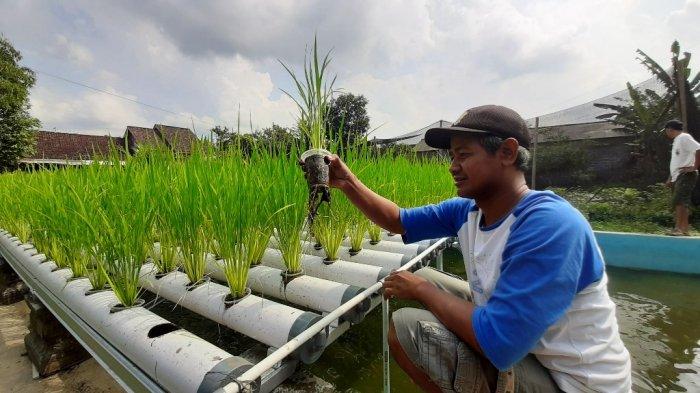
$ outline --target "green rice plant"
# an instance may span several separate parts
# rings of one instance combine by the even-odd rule
[[[174,179],[173,186],[173,193],[167,215],[167,222],[175,240],[179,246],[182,254],[182,266],[192,285],[200,283],[204,277],[206,261],[206,254],[211,248],[211,243],[206,236],[206,221],[204,211],[204,205],[203,190],[208,169],[206,158],[201,150],[197,149],[188,160],[181,165],[174,167],[173,175]]]
[[[305,182],[296,166],[296,161],[290,157],[296,157],[296,151],[294,148],[289,156],[280,156],[266,167],[270,172],[261,174],[266,179],[276,179],[274,187],[270,189],[271,203],[274,210],[271,221],[275,229],[273,234],[277,241],[288,273],[292,274],[301,272],[301,256],[303,251],[301,242],[302,238],[302,232],[305,228],[306,217],[307,213],[306,199],[308,195]]]
[[[0,191],[2,194],[2,203],[0,203],[0,227],[8,231],[19,238],[23,242],[29,242],[31,239],[31,227],[28,209],[30,206],[26,193],[20,192],[19,185],[24,184],[28,187],[32,185],[33,181],[33,175],[21,172],[0,174]]]
[[[380,242],[381,240],[381,227],[373,223],[370,223],[368,228],[368,232],[370,240],[372,244],[376,244]]]
[[[348,218],[340,205],[341,194],[334,192],[332,196],[333,204],[326,209],[328,211],[321,211],[314,221],[313,228],[313,235],[323,248],[326,255],[326,259],[330,261],[337,260],[339,249],[346,235],[348,228]]]
[[[155,253],[155,247],[149,254],[159,274],[166,274],[176,270],[182,262],[182,253],[177,243],[176,236],[171,219],[172,200],[176,177],[172,174],[177,173],[175,167],[181,165],[176,160],[172,151],[161,147],[147,150],[150,160],[148,169],[151,173],[152,182],[149,186],[149,192],[154,203],[154,222],[151,234],[150,243],[159,243],[159,252]],[[139,154],[144,153],[139,150]]]
[[[254,196],[250,189],[250,179],[240,155],[242,150],[235,148],[222,157],[220,162],[212,165],[207,173],[209,177],[202,193],[203,205],[207,219],[208,237],[216,239],[217,254],[223,259],[223,269],[230,292],[230,296],[236,299],[243,297],[246,293],[248,273],[250,265],[244,241],[251,220],[255,213],[254,208],[255,201]]]
[[[364,240],[364,237],[367,232],[369,225],[369,221],[366,219],[359,212],[352,217],[349,226],[349,236],[351,248],[350,249],[351,252],[358,252],[362,250],[362,244]]]
[[[251,153],[249,159],[246,163],[245,171],[249,180],[246,190],[249,200],[248,204],[250,211],[254,211],[248,223],[248,228],[243,239],[243,243],[247,253],[247,257],[251,265],[259,264],[269,243],[273,228],[271,217],[273,213],[272,198],[273,188],[277,186],[265,176],[272,174],[268,165],[278,159],[279,154],[275,154],[275,150],[268,149],[263,146],[255,146]]]
[[[76,254],[73,258],[72,268],[74,275],[83,276],[88,278],[94,290],[100,290],[106,287],[108,279],[103,256],[97,250],[97,241],[95,237],[95,229],[96,221],[93,213],[100,208],[100,203],[105,187],[100,163],[94,162],[92,164],[72,173],[79,175],[73,182],[68,182],[62,192],[66,194],[66,198],[70,203],[70,212],[69,216],[71,221],[70,228],[66,235],[69,240],[69,246]]]
[[[281,61],[279,61],[291,77],[297,89],[298,98],[286,91],[281,90],[294,101],[300,111],[300,115],[298,123],[300,131],[307,137],[312,148],[319,149],[325,148],[326,144],[327,124],[326,120],[331,99],[334,92],[333,87],[336,77],[329,82],[327,80],[327,68],[331,60],[329,51],[321,60],[318,51],[317,39],[315,36],[310,58],[304,57],[304,78],[300,79],[293,70]]]
[[[109,189],[103,194],[100,202],[101,208],[96,211],[98,223],[92,227],[97,248],[104,262],[109,285],[122,305],[126,307],[134,306],[140,295],[139,276],[141,266],[151,246],[149,243],[154,213],[147,186],[152,180],[144,167],[147,163],[130,159],[125,166],[115,165],[105,167]]]

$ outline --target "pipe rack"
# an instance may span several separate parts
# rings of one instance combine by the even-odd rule
[[[330,312],[327,305],[323,306],[325,315],[279,348],[271,347],[268,351],[268,356],[237,377],[235,381],[220,388],[217,392],[233,392],[243,388],[246,392],[253,385],[262,392],[269,392],[292,373],[300,360],[288,357],[303,346],[308,340],[319,334],[328,334],[328,345],[350,328],[356,318],[347,320],[347,316],[361,310],[366,313],[368,302],[370,311],[380,304],[377,292],[381,287],[384,277],[391,269],[342,261],[336,264],[326,265],[320,257],[305,255],[306,269],[310,263],[326,275],[331,272],[330,276],[321,278],[340,282],[345,272],[342,268],[356,269],[367,277],[361,280],[363,285],[352,293],[357,295],[348,300],[344,295],[345,302]],[[7,259],[10,265],[39,297],[46,306],[111,375],[122,386],[129,391],[146,391],[163,392],[163,388],[112,343],[100,335],[93,327],[57,298],[9,252],[3,244],[0,248],[0,254]],[[428,246],[424,242],[418,249],[422,251],[406,263],[400,266],[398,270],[406,270],[432,256],[440,259],[439,250],[446,244],[446,239],[442,239]],[[277,250],[269,249],[266,253],[268,266],[278,265],[280,260]],[[0,229],[0,234],[9,239],[14,246],[21,247],[24,251],[37,253],[30,245],[23,245]],[[384,242],[395,242],[398,247],[405,246],[397,241],[400,236],[391,239],[383,233]],[[308,278],[318,279],[317,275],[307,270]],[[403,255],[410,254],[412,250],[403,249]],[[262,272],[269,268],[261,266]],[[344,286],[356,284],[345,282]],[[401,263],[408,258],[401,257]]]

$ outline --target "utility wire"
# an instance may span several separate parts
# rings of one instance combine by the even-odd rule
[[[68,79],[64,77],[43,71],[42,70],[34,69],[35,72],[72,84],[105,94],[141,105],[160,111],[174,115],[184,117],[189,117],[187,115],[153,105],[124,96],[102,89],[91,86],[84,83]],[[213,126],[217,125],[201,119],[198,119],[199,122]]]

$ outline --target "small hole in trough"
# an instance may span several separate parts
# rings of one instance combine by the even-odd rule
[[[164,323],[155,326],[150,329],[148,333],[148,338],[156,338],[166,334],[180,329],[178,326],[171,323]]]

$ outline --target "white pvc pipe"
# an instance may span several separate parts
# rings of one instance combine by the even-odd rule
[[[362,249],[359,253],[350,253],[350,247],[344,246],[340,246],[338,250],[338,258],[339,260],[387,268],[391,270],[398,268],[410,260],[411,256],[405,255],[400,253],[396,253],[366,249]],[[325,249],[315,249],[313,242],[303,242],[303,247],[309,254],[326,258]]]
[[[166,320],[141,307],[135,307],[112,313],[110,309],[119,302],[112,291],[104,291],[86,295],[91,286],[87,278],[69,280],[72,276],[71,269],[60,269],[53,271],[57,266],[53,261],[46,261],[44,254],[32,255],[5,234],[0,236],[0,246],[6,250],[45,287],[88,324],[155,381],[169,392],[181,392],[209,391],[217,389],[222,384],[239,375],[252,365],[246,360],[230,354],[192,334],[173,325]]]
[[[403,243],[403,240],[401,235],[397,234],[393,234],[390,236],[388,232],[387,232],[383,230],[381,232],[381,238],[380,236],[381,241],[391,241]]]
[[[294,351],[304,342],[312,337],[317,332],[323,330],[336,319],[341,315],[359,303],[362,299],[370,296],[380,289],[383,284],[383,279],[368,288],[360,294],[347,302],[337,309],[325,316],[308,329],[298,336],[294,338],[261,361],[256,364],[237,379],[238,382],[231,383],[216,391],[216,393],[238,393],[240,384],[247,384],[259,378],[264,372],[273,367]],[[445,238],[437,241],[406,264],[399,268],[399,271],[406,270],[418,263],[445,242]]]
[[[226,326],[258,341],[273,347],[279,347],[321,318],[317,314],[301,310],[250,294],[237,303],[227,308],[224,302],[225,298],[230,292],[229,288],[213,282],[205,282],[192,289],[188,289],[190,281],[185,273],[177,271],[171,272],[160,278],[156,278],[157,270],[154,264],[146,263],[141,267],[140,280],[142,287],[162,297],[180,305],[218,323]],[[307,364],[313,362],[322,354],[326,341],[326,336],[324,331],[305,345],[298,354],[300,359]]]
[[[428,247],[431,244],[426,242],[421,242],[409,244],[403,244],[402,242],[384,241],[380,241],[379,243],[372,245],[369,239],[364,239],[361,246],[363,250],[365,249],[397,253],[412,257],[420,253]],[[342,244],[346,246],[350,247],[350,240],[346,238]]]
[[[323,262],[324,257],[313,256],[304,254],[301,257],[302,268],[306,274],[315,277],[365,288],[371,286],[379,280],[390,273],[390,269],[344,261],[340,260],[328,265]],[[268,248],[265,252],[261,261],[261,264],[279,269],[286,269],[279,250]]]
[[[307,275],[296,277],[285,285],[282,275],[283,270],[267,266],[258,265],[250,268],[248,278],[248,285],[253,291],[311,309],[323,312],[328,312],[332,311],[345,302],[360,293],[364,290],[359,287],[322,279]],[[209,275],[218,280],[226,282],[223,261],[207,257],[207,265],[206,270]],[[363,319],[371,304],[370,299],[359,305],[341,318],[354,323],[359,323]]]

